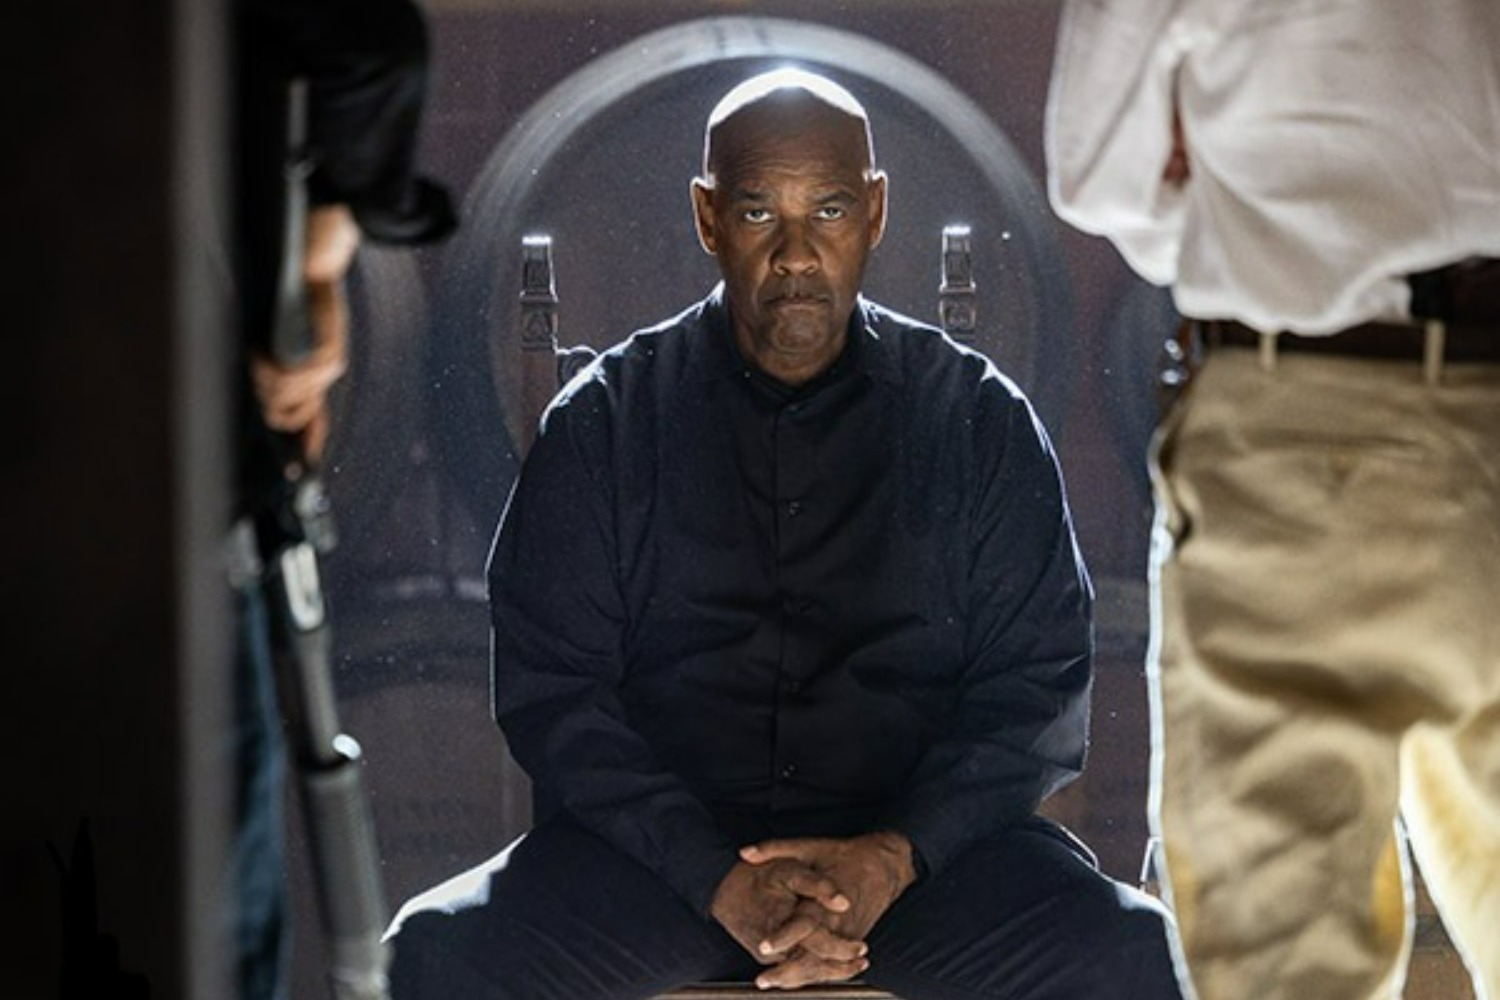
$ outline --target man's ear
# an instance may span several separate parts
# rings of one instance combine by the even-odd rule
[[[876,170],[871,172],[866,193],[868,200],[867,209],[870,227],[870,248],[873,249],[880,244],[885,230],[887,195],[887,175],[882,171]]]
[[[714,190],[710,182],[700,177],[691,181],[691,191],[696,229],[700,244],[707,253],[712,256],[716,255],[717,241],[716,221],[713,208],[713,196]]]

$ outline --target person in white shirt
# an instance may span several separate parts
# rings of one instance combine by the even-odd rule
[[[1138,275],[1170,288],[1186,321],[1179,349],[1192,378],[1162,421],[1152,455],[1159,510],[1152,555],[1153,830],[1164,840],[1164,887],[1180,923],[1179,972],[1203,1000],[1360,1000],[1398,996],[1411,940],[1410,852],[1483,998],[1500,1000],[1500,410],[1500,3],[1487,0],[1065,0],[1047,114],[1048,191],[1058,215],[1084,231],[1108,237]]]

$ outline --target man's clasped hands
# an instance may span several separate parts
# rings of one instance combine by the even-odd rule
[[[741,848],[738,861],[718,887],[711,908],[712,915],[755,959],[768,967],[755,980],[760,989],[793,989],[809,984],[843,981],[862,974],[869,966],[867,935],[873,926],[916,877],[911,843],[901,833],[878,832],[847,838],[806,838],[771,840]]]

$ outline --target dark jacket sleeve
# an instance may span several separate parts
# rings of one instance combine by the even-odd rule
[[[238,25],[243,63],[241,102],[250,128],[261,133],[249,145],[275,152],[285,131],[284,95],[288,80],[298,76],[308,82],[309,193],[314,203],[348,203],[362,231],[374,241],[418,244],[445,236],[455,227],[455,217],[446,190],[417,173],[415,162],[428,68],[428,39],[425,19],[413,0],[240,0]]]
[[[972,842],[1032,815],[1042,800],[1081,772],[1086,748],[1092,668],[1092,591],[1075,539],[1058,466],[1047,436],[1027,403],[991,374],[985,379],[972,439],[974,469],[964,673],[956,726],[922,759],[890,824],[910,837],[927,872],[937,872]]]
[[[736,846],[721,833],[704,806],[676,776],[666,771],[627,719],[618,694],[625,675],[623,651],[627,618],[616,569],[619,563],[607,453],[610,437],[599,386],[587,385],[567,403],[550,409],[502,517],[488,569],[493,629],[492,687],[494,711],[515,757],[535,782],[539,814],[558,809],[662,877],[700,913],[707,915],[716,887],[736,861]]]

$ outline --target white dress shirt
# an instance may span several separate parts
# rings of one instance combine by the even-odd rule
[[[1500,0],[1065,0],[1049,99],[1046,143],[1051,203],[1062,218],[1085,231],[1110,238],[1133,269],[1152,283],[1172,285],[1178,310],[1188,316],[1239,320],[1258,329],[1325,334],[1368,320],[1405,318],[1410,294],[1404,276],[1473,256],[1500,257]],[[1192,176],[1178,185],[1162,179],[1171,152],[1174,99],[1183,127]]]

